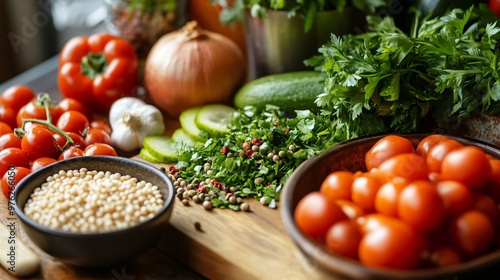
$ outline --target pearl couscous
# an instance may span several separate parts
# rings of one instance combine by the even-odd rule
[[[41,186],[35,189],[26,203],[24,209],[25,214],[35,221],[45,226],[56,229],[60,229],[72,232],[100,232],[117,230],[129,227],[149,219],[162,209],[164,201],[158,187],[149,182],[141,181],[129,175],[100,171],[90,171],[85,168],[78,170],[61,171],[47,178]]]

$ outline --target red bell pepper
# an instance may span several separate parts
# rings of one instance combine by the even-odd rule
[[[67,42],[60,53],[58,75],[58,84],[60,92],[64,97],[77,99],[90,108],[94,108],[104,113],[108,112],[113,102],[122,97],[127,96],[134,96],[137,89],[139,77],[138,74],[139,63],[137,55],[130,43],[122,39],[107,33],[99,33],[88,37],[78,36],[71,39]]]

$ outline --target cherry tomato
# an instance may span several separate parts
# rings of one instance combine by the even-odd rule
[[[0,151],[0,177],[11,167],[24,167],[29,168],[30,162],[26,152],[21,149],[17,148],[7,148]]]
[[[80,135],[76,133],[70,132],[68,132],[69,137],[73,140],[73,144],[71,146],[74,146],[83,150],[87,146],[84,138]],[[66,150],[69,146],[69,145],[70,144],[66,145],[67,141],[67,139],[62,135],[58,133],[54,133],[53,136],[59,148],[61,151],[64,146]]]
[[[316,192],[312,192],[303,197],[297,205],[294,212],[294,219],[299,229],[305,234],[313,238],[323,240],[329,228],[334,224],[339,221],[347,218],[340,207],[323,194],[317,191]]]
[[[30,169],[23,167],[10,167],[6,173],[2,176],[1,183],[3,195],[8,199],[10,199],[10,197],[15,190],[16,187],[19,182],[29,174],[31,173]]]
[[[482,212],[476,210],[472,210],[464,213],[453,220],[450,224],[450,233],[452,241],[456,243],[457,247],[468,257],[475,257],[485,253],[492,247],[494,239],[494,233],[495,229],[491,220]]]
[[[488,3],[488,8],[494,13],[498,16],[500,16],[500,1],[496,0],[489,0]]]
[[[406,269],[416,269],[420,262],[422,253],[426,248],[426,242],[422,237],[406,224],[399,220],[394,218],[387,217],[379,222],[378,228],[368,232],[362,237],[359,246],[359,258],[362,264],[372,267],[383,268]]]
[[[408,181],[400,177],[398,177],[382,185],[378,191],[375,198],[375,210],[379,213],[394,217],[397,217],[397,206],[400,194],[404,188],[408,185]]]
[[[388,135],[378,140],[366,154],[365,157],[365,163],[367,170],[377,167],[383,162],[393,156],[398,154],[405,153],[414,153],[415,150],[411,141],[406,138],[396,135]]]
[[[500,203],[500,160],[496,159],[489,160],[491,171],[490,177],[484,188],[484,192],[491,196],[497,203]]]
[[[367,213],[375,210],[375,198],[378,191],[381,186],[379,179],[370,172],[366,172],[361,175],[354,178],[352,185],[352,189],[351,195],[352,201],[358,205],[362,209]]]
[[[362,238],[362,234],[358,226],[355,221],[351,220],[341,220],[332,225],[329,229],[326,234],[325,241],[327,248],[336,253],[354,259],[358,259],[358,252],[359,244]]]
[[[2,105],[0,105],[0,121],[5,123],[9,125],[11,128],[15,128],[18,127],[16,119],[16,112],[13,108]]]
[[[443,135],[437,134],[432,134],[422,139],[419,143],[416,149],[416,153],[424,158],[426,158],[429,151],[437,144],[445,140],[449,139],[449,138]]]
[[[399,177],[403,178],[409,182],[417,180],[421,180],[428,179],[429,175],[429,169],[424,158],[414,153],[403,153],[394,156],[385,161],[379,166],[378,171],[385,178],[385,182],[389,181],[393,178]]]
[[[0,137],[0,150],[2,150],[6,148],[10,148],[14,147],[17,148],[21,148],[21,139],[18,137],[13,133],[8,133],[1,136]]]
[[[493,221],[495,221],[497,217],[498,213],[497,205],[496,205],[495,201],[491,197],[481,193],[477,193],[474,197],[473,202],[474,206],[473,208],[481,212],[491,219]]]
[[[436,144],[435,146],[430,149],[427,155],[426,160],[428,167],[431,172],[441,172],[441,164],[445,156],[451,151],[458,148],[464,146],[457,141],[452,139],[448,139]]]
[[[336,171],[331,173],[324,179],[320,188],[320,192],[321,192],[333,200],[342,199],[351,200],[351,188],[353,181],[353,173],[349,171]]]
[[[441,167],[441,172],[443,180],[454,180],[462,182],[474,191],[483,187],[490,178],[491,171],[491,167],[484,151],[477,147],[471,146],[464,146],[466,147],[461,147],[449,152],[443,159]]]
[[[432,264],[436,267],[445,267],[462,263],[462,259],[459,252],[454,248],[455,247],[445,245],[441,245],[431,251],[429,259]]]
[[[53,158],[43,157],[42,158],[38,158],[31,163],[31,172],[37,171],[38,170],[46,166],[55,162],[57,162],[57,160]]]
[[[340,199],[336,199],[338,200],[335,200],[335,203],[340,206],[345,215],[350,219],[356,220],[356,219],[365,215],[365,212],[355,203],[349,200]]]
[[[112,130],[109,124],[101,120],[92,120],[90,124],[91,129],[92,128],[96,128],[101,129],[105,131],[111,136]]]
[[[443,221],[445,217],[445,206],[443,200],[434,186],[430,181],[423,180],[419,180],[410,183],[402,191],[399,197],[398,206],[398,216],[405,222],[415,229],[422,232],[428,232],[437,228]]]
[[[101,143],[93,143],[95,144],[88,145],[84,150],[84,154],[85,156],[104,155],[113,156],[117,156],[117,153],[115,149],[111,146],[107,144]]]
[[[43,157],[57,158],[60,153],[57,143],[55,140],[51,131],[45,128],[41,127],[35,127],[24,135],[21,141],[22,150],[26,152],[28,156],[32,161],[38,158]]]
[[[13,131],[12,127],[6,123],[0,121],[0,136],[5,134],[12,133]]]
[[[70,158],[84,156],[84,152],[81,149],[74,146],[71,146],[61,153],[58,159],[58,160],[62,160]]]
[[[441,181],[436,184],[436,188],[445,205],[446,211],[450,216],[456,216],[466,211],[471,210],[474,204],[474,200],[473,195],[468,188],[464,184],[457,181]]]
[[[49,129],[50,128],[46,125],[41,123],[33,122],[26,122],[24,126],[24,130],[26,131],[30,131],[31,130],[35,127],[41,127],[47,129]]]
[[[46,111],[45,107],[41,104],[35,99],[25,105],[18,110],[16,117],[16,125],[21,128],[22,124],[22,119],[35,119],[46,120],[47,118]],[[59,109],[52,105],[49,106],[49,111],[51,118],[53,124],[57,123],[57,121],[61,113]]]
[[[1,94],[0,99],[0,103],[6,106],[12,108],[16,112],[22,107],[35,98],[35,94],[33,90],[27,86],[23,85],[13,85],[8,88]]]
[[[85,138],[85,144],[88,145],[96,143],[104,143],[110,145],[112,145],[110,134],[109,134],[105,131],[101,129],[95,128],[90,128],[87,132]]]
[[[89,126],[89,122],[87,117],[83,113],[73,110],[62,113],[57,122],[56,126],[66,132],[72,132],[77,134],[82,135],[88,130]]]
[[[92,117],[91,112],[83,103],[76,99],[72,98],[63,98],[62,100],[57,103],[56,107],[60,109],[62,112],[71,111],[77,111],[85,115],[89,121]]]

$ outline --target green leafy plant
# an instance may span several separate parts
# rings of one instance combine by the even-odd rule
[[[287,11],[290,18],[298,15],[304,17],[304,30],[307,32],[312,26],[318,11],[336,10],[341,11],[348,7],[352,7],[368,13],[374,13],[376,9],[387,5],[390,0],[235,0],[232,5],[228,5],[226,0],[210,0],[212,4],[217,4],[221,5],[223,9],[220,16],[221,22],[225,24],[233,24],[239,21],[243,21],[245,16],[245,10],[249,9],[252,17],[258,17],[262,18],[266,16],[268,10],[283,11]]]

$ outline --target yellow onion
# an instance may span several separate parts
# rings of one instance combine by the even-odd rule
[[[231,40],[225,36],[220,34],[201,29],[195,21],[190,21],[180,30],[166,34],[155,43],[150,51],[146,60],[144,76],[144,84],[153,103],[161,110],[168,115],[176,117],[186,109],[211,103],[230,103],[235,92],[242,84],[246,75],[246,59],[240,48]]]

